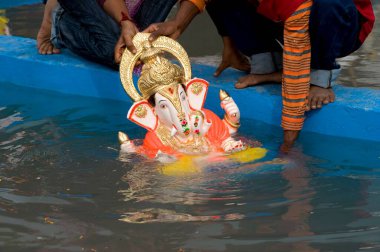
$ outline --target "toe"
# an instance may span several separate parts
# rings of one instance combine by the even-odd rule
[[[329,95],[329,99],[331,103],[335,101],[335,95],[333,91],[331,90],[330,89]]]
[[[54,55],[55,54],[59,54],[60,53],[60,49],[54,47],[53,50]]]
[[[317,104],[318,98],[317,100],[314,96],[311,100],[311,101],[310,105],[311,109],[316,109],[317,108]]]
[[[330,101],[330,97],[325,97],[323,100],[323,104],[325,104],[325,105],[329,103]]]
[[[248,86],[243,82],[238,82],[235,84],[235,88],[240,89],[246,88]]]
[[[305,111],[310,111],[310,102],[309,97],[307,97],[305,103]]]
[[[318,98],[316,104],[317,104],[317,108],[322,108],[322,103],[323,99],[322,98]]]

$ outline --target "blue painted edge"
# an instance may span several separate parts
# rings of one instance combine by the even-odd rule
[[[36,41],[31,39],[9,36],[0,36],[0,83],[11,83],[16,85],[54,91],[66,94],[86,96],[107,99],[120,100],[132,104],[121,85],[118,72],[79,58],[67,51],[59,55],[39,55],[36,50]],[[329,105],[320,110],[307,113],[307,119],[303,131],[314,132],[328,135],[380,142],[380,90],[365,88],[351,88],[338,86],[334,88],[337,98],[335,103]],[[280,85],[267,85],[240,90],[234,89],[233,84],[241,75],[238,71],[228,70],[219,78],[213,77],[214,67],[199,65],[193,65],[193,76],[205,79],[210,82],[210,87],[206,107],[221,114],[218,97],[218,93],[221,88],[229,92],[241,109],[243,118],[253,119],[273,125],[279,126],[281,117],[281,90]]]
[[[0,9],[3,9],[15,7],[24,5],[28,5],[42,3],[42,0],[0,0]]]

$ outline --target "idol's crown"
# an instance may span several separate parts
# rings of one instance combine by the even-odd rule
[[[160,90],[166,86],[174,84],[180,84],[184,82],[184,74],[182,69],[177,65],[172,63],[167,59],[163,57],[163,53],[157,48],[151,48],[145,48],[140,58],[144,65],[143,64],[141,75],[138,81],[138,88],[142,95],[144,99],[148,99],[152,95],[156,93]]]

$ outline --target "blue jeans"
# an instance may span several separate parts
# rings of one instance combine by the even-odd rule
[[[77,54],[87,59],[116,68],[118,68],[114,61],[114,48],[120,36],[120,26],[109,16],[105,12],[96,0],[58,0],[60,6],[54,11],[53,16],[52,41],[55,46],[60,47],[65,47]],[[153,23],[164,21],[177,0],[144,0],[137,13],[134,18],[134,20],[141,31]]]
[[[309,28],[310,32],[312,49],[311,54],[311,84],[327,88],[333,85],[339,73],[340,67],[335,59],[349,55],[360,47],[359,37],[361,17],[353,1],[354,0],[314,0],[313,6],[311,12]],[[221,36],[229,36],[240,51],[246,55],[252,57],[252,72],[258,74],[264,74],[278,71],[281,67],[281,55],[282,49],[280,44],[283,43],[283,24],[274,22],[258,14],[255,7],[246,0],[236,0],[232,2],[229,0],[214,0],[207,7],[208,12],[215,24]]]

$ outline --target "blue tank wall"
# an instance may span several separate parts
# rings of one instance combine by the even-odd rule
[[[85,60],[80,59],[66,51],[60,55],[39,55],[36,50],[36,40],[14,37],[0,36],[0,83],[11,83],[17,85],[54,91],[62,93],[116,100],[122,101],[130,104],[131,102],[123,89],[117,72]],[[337,98],[336,102],[316,111],[307,113],[307,119],[303,132],[314,132],[329,135],[375,141],[380,141],[380,90],[361,88],[351,88],[339,86],[334,88]],[[268,85],[240,90],[234,89],[233,84],[240,75],[238,71],[230,70],[226,71],[221,77],[215,79],[212,75],[215,69],[209,66],[193,65],[193,76],[203,78],[209,81],[211,85],[206,103],[206,107],[221,114],[219,103],[218,93],[220,88],[227,90],[238,104],[242,112],[242,117],[261,121],[273,125],[279,125],[281,117],[281,95],[280,85]]]
[[[0,0],[0,9],[8,8],[13,7],[24,5],[28,5],[33,4],[42,3],[42,0]]]

